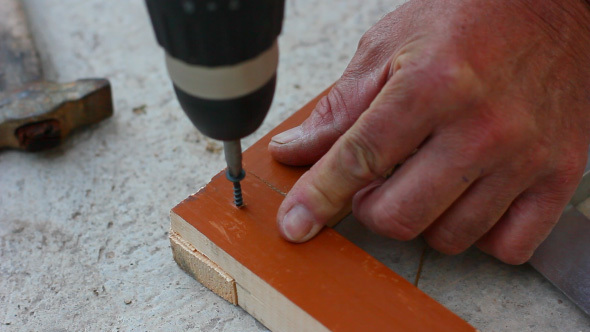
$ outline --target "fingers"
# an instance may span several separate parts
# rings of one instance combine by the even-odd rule
[[[329,219],[340,211],[352,198],[355,193],[370,183],[412,152],[430,133],[433,121],[427,116],[421,118],[408,111],[407,98],[409,94],[406,84],[412,80],[399,76],[389,80],[369,108],[356,122],[334,145],[324,157],[302,176],[286,197],[278,212],[279,228],[284,237],[295,242],[303,242],[314,236]]]
[[[400,240],[410,240],[421,233],[459,198],[476,179],[480,176],[481,168],[477,162],[465,162],[456,147],[447,143],[445,137],[435,137],[430,140],[414,155],[408,160],[386,181],[380,186],[369,191],[364,191],[355,197],[353,208],[356,217],[372,230],[380,234]]]
[[[477,246],[483,251],[508,264],[522,264],[529,260],[534,251],[549,234],[558,220],[563,210],[571,197],[571,193],[556,192],[544,184],[532,188],[520,195],[512,204],[506,213],[490,231],[477,242]]]
[[[527,185],[518,177],[513,174],[501,174],[497,173],[479,179],[441,216],[422,234],[430,246],[439,251],[448,254],[457,254],[467,249],[491,229],[501,218],[515,199]]]
[[[477,246],[483,251],[509,264],[521,264],[527,261],[531,257],[535,250],[548,235],[559,218],[563,210],[571,198],[579,182],[585,167],[585,163],[587,159],[586,146],[563,150],[559,156],[551,159],[551,171],[544,176],[520,195],[511,205],[509,209],[493,228],[477,242]]]
[[[299,126],[286,131],[273,137],[269,145],[270,154],[278,161],[290,165],[307,165],[315,163],[319,158],[325,154],[339,137],[350,128],[362,112],[366,110],[383,86],[387,78],[388,70],[387,65],[375,66],[372,71],[366,71],[366,65],[362,67],[361,63],[366,61],[362,55],[357,54],[343,75],[335,84],[328,94],[319,101],[309,118]]]

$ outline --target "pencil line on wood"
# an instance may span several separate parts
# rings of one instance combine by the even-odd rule
[[[276,192],[282,195],[282,196],[286,196],[286,193],[282,191],[264,179],[254,173],[250,172],[251,173],[248,173],[252,175],[265,184],[271,189]]]

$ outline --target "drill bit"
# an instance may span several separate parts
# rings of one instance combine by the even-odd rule
[[[241,207],[244,204],[242,194],[241,186],[240,182],[245,176],[245,172],[242,167],[242,155],[241,144],[240,140],[233,140],[231,141],[224,141],[224,152],[227,165],[226,175],[227,179],[233,183],[234,199],[234,203],[237,207]]]

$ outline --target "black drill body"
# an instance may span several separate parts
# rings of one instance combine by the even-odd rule
[[[278,55],[277,38],[281,31],[285,0],[145,0],[158,42],[166,51],[166,63],[179,103],[193,124],[206,136],[223,141],[228,170],[228,179],[233,182],[236,193],[235,205],[242,205],[239,181],[245,176],[241,164],[241,154],[240,139],[254,132],[262,123],[271,105],[275,90]]]

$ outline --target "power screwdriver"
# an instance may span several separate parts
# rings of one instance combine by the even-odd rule
[[[206,136],[223,141],[227,166],[226,177],[234,184],[234,204],[239,207],[244,204],[240,184],[245,175],[242,165],[241,139],[252,133],[260,126],[269,110],[274,94],[278,61],[278,51],[277,38],[281,31],[284,9],[284,0],[145,0],[158,43],[166,50],[165,62],[179,103],[193,124]]]

